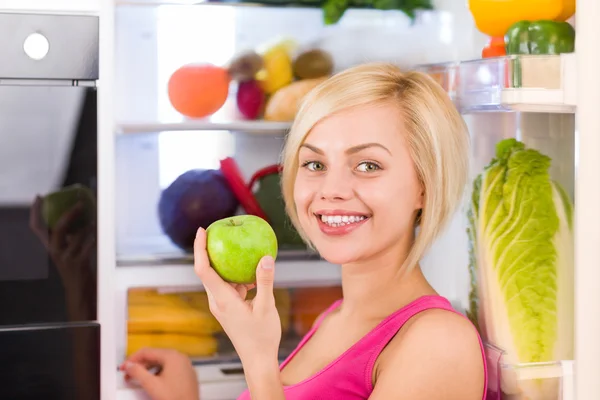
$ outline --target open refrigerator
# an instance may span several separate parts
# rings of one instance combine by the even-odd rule
[[[290,122],[243,118],[236,103],[237,84],[231,84],[227,101],[210,118],[186,118],[173,107],[167,89],[172,73],[187,63],[209,63],[224,67],[244,51],[262,49],[274,43],[287,43],[296,52],[318,48],[330,54],[334,72],[366,61],[387,61],[428,73],[445,88],[467,121],[472,141],[471,183],[496,156],[497,143],[512,138],[552,159],[549,173],[574,203],[573,226],[574,248],[567,262],[573,287],[568,300],[574,304],[570,326],[575,328],[570,356],[543,362],[519,362],[514,354],[492,342],[487,344],[489,383],[488,399],[513,399],[589,400],[597,398],[600,350],[600,273],[596,265],[600,255],[600,212],[600,184],[594,172],[600,170],[600,143],[596,132],[600,131],[600,57],[592,37],[600,37],[594,18],[600,17],[600,6],[593,0],[577,1],[577,53],[556,55],[480,58],[488,37],[478,31],[465,1],[449,0],[432,1],[434,9],[417,11],[414,20],[401,11],[349,9],[338,23],[325,25],[320,7],[288,7],[283,4],[260,5],[241,2],[196,2],[181,0],[120,0],[103,2],[101,12],[99,167],[104,173],[99,178],[99,262],[99,318],[102,325],[102,378],[103,398],[134,399],[146,398],[138,387],[125,383],[115,367],[126,355],[143,346],[172,347],[190,355],[200,379],[201,399],[218,400],[235,399],[245,388],[243,372],[232,347],[209,311],[201,283],[192,270],[192,256],[165,234],[160,196],[184,173],[191,170],[215,170],[226,176],[233,159],[236,178],[246,196],[259,200],[258,208],[281,207],[260,195],[265,176],[273,176]],[[339,266],[330,264],[288,237],[277,258],[276,297],[284,334],[280,357],[288,355],[320,312],[341,295]],[[473,193],[471,184],[462,207],[422,261],[422,267],[431,284],[460,311],[468,315],[471,309],[469,210]],[[256,210],[257,201],[238,199],[235,214]],[[526,388],[540,383],[551,389],[532,395]]]

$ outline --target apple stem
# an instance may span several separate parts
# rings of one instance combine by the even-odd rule
[[[238,226],[239,224],[238,225],[234,219],[230,219],[229,221],[232,227],[233,226]]]

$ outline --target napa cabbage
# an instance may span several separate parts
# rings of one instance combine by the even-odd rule
[[[470,203],[467,211],[471,286],[469,316],[478,328],[484,340],[504,350],[503,362],[509,364],[540,363],[573,358],[573,327],[574,321],[573,298],[573,205],[568,195],[561,186],[550,178],[551,159],[537,150],[526,148],[524,144],[514,139],[506,139],[497,144],[495,157],[474,180]],[[545,380],[536,380],[527,384],[503,377],[502,390],[507,394],[522,393],[529,399],[552,399],[550,392],[557,390],[556,385]]]

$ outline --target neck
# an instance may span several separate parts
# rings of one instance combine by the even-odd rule
[[[427,282],[419,266],[415,266],[409,271],[402,271],[402,264],[408,253],[408,245],[403,248],[393,248],[364,262],[342,265],[342,287],[344,301],[340,311],[347,315],[356,315],[364,317],[380,318],[388,315],[419,297],[425,295],[435,294],[435,290]]]

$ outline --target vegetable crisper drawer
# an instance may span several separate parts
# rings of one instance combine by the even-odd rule
[[[486,355],[488,371],[488,385],[487,400],[575,400],[574,389],[573,360],[564,360],[552,362],[536,363],[510,364],[505,361],[505,352],[497,347],[486,343]]]
[[[220,325],[210,312],[206,293],[202,291],[186,292],[165,292],[158,288],[134,288],[127,291],[127,338],[126,353],[131,354],[144,347],[155,347],[175,349],[189,356],[195,365],[235,362],[239,361],[234,349]],[[337,286],[275,288],[276,305],[281,319],[282,329],[282,339],[280,349],[280,359],[287,357],[311,327],[317,316],[342,295],[341,288]],[[254,297],[256,290],[251,290],[247,298]]]

